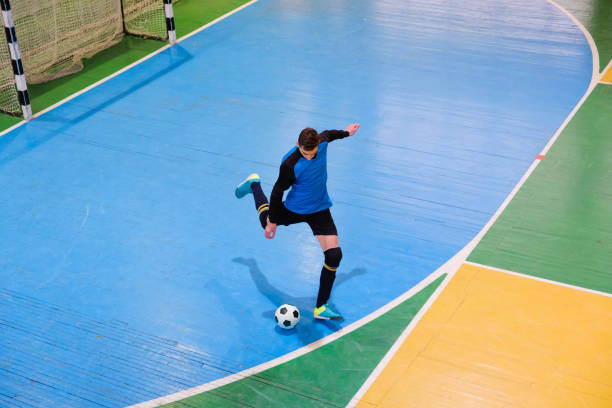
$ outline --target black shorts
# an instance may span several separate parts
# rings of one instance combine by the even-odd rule
[[[305,222],[309,225],[314,235],[338,235],[337,230],[329,209],[326,209],[315,213],[307,214],[298,214],[287,209],[283,204],[281,208],[281,213],[277,220],[277,224],[289,226],[288,225]]]

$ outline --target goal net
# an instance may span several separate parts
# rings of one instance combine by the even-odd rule
[[[119,42],[126,33],[155,39],[166,40],[167,36],[163,0],[13,0],[12,11],[26,79],[29,84],[41,83],[77,72],[83,68],[82,59],[91,57],[98,52]],[[7,46],[3,44],[0,54],[0,110],[13,114],[20,113],[15,91],[10,89],[14,82]]]
[[[14,115],[21,115],[21,110],[15,85],[15,79],[11,65],[11,57],[7,46],[0,44],[0,111]]]

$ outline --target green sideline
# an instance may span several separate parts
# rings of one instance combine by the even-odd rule
[[[612,293],[612,197],[611,191],[612,163],[610,156],[612,149],[612,115],[606,114],[612,105],[612,85],[599,84],[561,134],[548,153],[545,160],[540,163],[499,218],[469,257],[469,261],[605,292]]]
[[[330,407],[344,407],[358,390],[387,352],[446,276],[444,275],[413,296],[376,319],[336,340],[295,359],[257,374],[204,393],[193,396],[164,406],[165,408],[210,407],[222,408],[237,407],[278,407],[289,408]]]
[[[69,96],[108,76],[130,64],[142,58],[167,44],[161,41],[149,40],[131,36],[125,36],[119,43],[97,54],[91,58],[84,60],[84,69],[78,73],[51,81],[47,83],[28,86],[33,113],[39,112]],[[174,10],[177,38],[183,36],[197,29],[248,2],[250,0],[182,0],[174,4]],[[0,114],[0,132],[21,121],[21,118]]]

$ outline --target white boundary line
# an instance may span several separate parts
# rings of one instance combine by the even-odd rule
[[[507,274],[529,279],[550,284],[556,286],[573,289],[578,291],[585,292],[592,294],[599,295],[612,298],[612,294],[582,287],[568,284],[539,277],[520,273],[512,271],[481,264],[469,261],[463,262],[466,264],[488,269]]]
[[[591,35],[581,23],[572,15],[569,12],[559,5],[553,0],[546,0],[550,3],[555,6],[568,16],[582,31],[591,49],[592,55],[593,71],[591,81],[586,93],[571,112],[564,122],[544,148],[540,154],[545,155],[572,118],[595,88],[599,81],[601,76],[599,72],[599,54],[595,43]]]
[[[173,402],[208,391],[222,386],[251,376],[299,357],[336,340],[366,324],[397,306],[417,293],[444,274],[456,270],[464,258],[459,258],[461,251],[435,271],[405,293],[368,315],[333,333],[317,341],[270,361],[261,364],[226,377],[169,395],[152,400],[140,403],[127,407],[128,408],[148,408],[155,407]]]
[[[205,392],[258,373],[296,358],[333,341],[366,324],[399,304],[415,294],[444,273],[449,274],[436,290],[401,335],[349,403],[346,407],[354,407],[391,359],[403,342],[446,286],[456,271],[493,224],[541,161],[536,159],[509,195],[488,222],[472,241],[452,258],[417,285],[402,295],[376,311],[361,319],[326,337],[278,358],[232,375],[186,390],[160,398],[133,405],[127,408],[143,408],[156,407]],[[599,58],[596,46],[591,36],[576,19],[551,0],[547,0],[569,16],[581,28],[592,50],[594,69],[589,87],[585,94],[553,137],[541,154],[545,154],[595,87],[599,79],[598,64]]]
[[[580,28],[588,42],[590,46],[592,52],[593,62],[593,75],[592,80],[599,81],[599,56],[595,41],[593,39],[590,33],[579,20],[576,19],[573,15],[560,5],[554,0],[546,0],[550,3],[556,7],[570,18],[574,22],[576,26]]]
[[[382,372],[421,318],[441,293],[443,289],[454,275],[456,271],[456,269],[449,275],[415,317],[407,327],[385,356],[350,401],[347,405],[347,408],[354,408]],[[599,56],[597,48],[592,37],[582,24],[564,9],[552,0],[547,0],[567,15],[583,32],[591,49],[593,60],[593,70],[590,84],[584,95],[549,141],[540,154],[545,155],[561,133],[594,89],[598,82],[600,77],[599,70]],[[464,254],[458,258],[463,262],[488,231],[536,168],[540,161],[536,159],[489,221],[470,243],[457,255]]]
[[[346,408],[353,408],[358,404],[363,396],[380,375],[384,369],[395,355],[414,328],[419,323],[421,319],[434,303],[453,277],[463,261],[471,251],[470,244],[460,251],[456,256],[452,258],[454,260],[452,268],[445,279],[438,287],[404,330],[369,376],[349,402]]]
[[[382,371],[414,327],[446,286],[456,271],[493,223],[499,216],[537,165],[540,160],[536,160],[514,189],[487,224],[475,238],[452,258],[418,284],[405,293],[374,312],[330,335],[317,341],[278,358],[232,375],[183,391],[153,400],[133,405],[127,408],[136,408],[155,407],[217,388],[232,382],[255,374],[298,357],[333,341],[366,324],[408,299],[445,273],[449,274],[421,309],[351,401],[348,406],[352,407],[365,392]],[[38,117],[113,78],[160,53],[171,47],[171,43],[159,49],[135,62],[33,115],[33,119]],[[591,84],[587,92],[558,131],[545,148],[542,154],[546,152],[581,105],[594,88],[601,76],[594,69]],[[253,0],[240,7],[218,18],[177,40],[179,43],[239,11],[253,4],[259,0]],[[552,0],[547,0],[569,16],[584,32],[593,52],[594,67],[599,67],[599,57],[592,37],[576,19]],[[0,133],[0,137],[26,123],[22,121]]]
[[[253,4],[259,0],[253,0],[223,15],[201,27],[182,37],[176,43],[181,42],[200,32],[222,20],[232,15]]]
[[[32,116],[32,120],[50,111],[88,91],[132,68],[173,46],[174,44],[167,44],[159,49],[134,62],[127,66],[75,93],[48,107]],[[259,0],[252,0],[214,20],[184,36],[177,40],[175,44],[182,42],[183,41],[224,19],[249,6],[257,2]],[[29,122],[22,119],[22,121],[1,132],[0,133],[0,137],[21,126]]]

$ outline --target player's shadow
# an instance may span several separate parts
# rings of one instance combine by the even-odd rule
[[[335,331],[339,330],[342,326],[340,322],[314,319],[312,315],[312,311],[316,299],[315,295],[306,297],[296,297],[289,294],[272,285],[259,268],[255,259],[238,257],[233,259],[234,262],[247,266],[253,281],[260,292],[269,299],[272,304],[273,308],[262,313],[263,317],[274,320],[274,314],[277,307],[285,303],[291,304],[297,307],[302,312],[301,319],[301,324],[297,325],[296,330],[284,330],[277,327],[277,332],[282,335],[293,335],[297,334],[300,340],[304,344],[308,344],[322,337],[319,324],[327,326],[330,330]],[[338,273],[334,283],[334,288],[340,285],[344,282],[357,276],[367,273],[364,268],[354,268],[350,273]],[[329,304],[341,313],[343,312],[331,302]],[[317,324],[310,324],[316,320]]]

